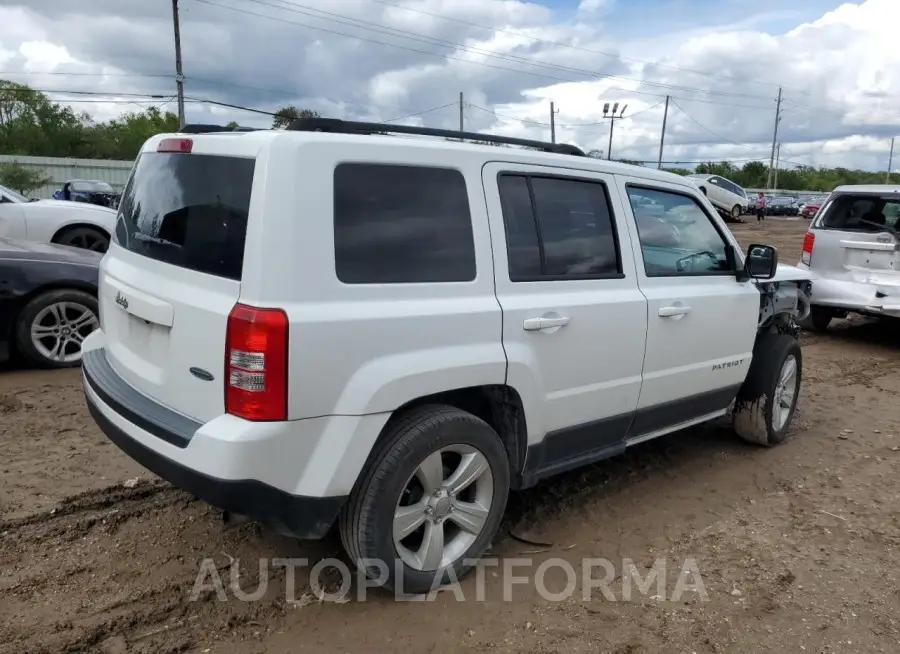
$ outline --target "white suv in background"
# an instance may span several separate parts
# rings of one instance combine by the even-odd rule
[[[262,521],[299,538],[320,538],[336,523],[348,554],[373,577],[403,592],[420,592],[468,570],[496,536],[510,490],[528,487],[551,475],[621,453],[630,445],[731,413],[740,436],[770,446],[786,437],[801,388],[802,359],[794,319],[806,316],[807,273],[778,264],[774,247],[751,245],[748,258],[705,198],[688,180],[673,174],[590,158],[571,146],[429,129],[315,119],[298,122],[286,131],[210,132],[209,126],[151,138],[143,147],[124,192],[113,241],[101,265],[100,283],[101,328],[84,342],[84,389],[91,414],[112,441],[147,468],[217,507]],[[487,140],[545,150],[487,147],[445,139]],[[440,137],[398,139],[387,132]]]
[[[711,204],[726,215],[736,219],[748,211],[749,200],[744,189],[730,180],[720,176],[705,174],[693,174],[688,176],[709,199]]]

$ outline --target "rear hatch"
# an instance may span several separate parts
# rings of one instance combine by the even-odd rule
[[[831,197],[815,218],[812,230],[815,235],[811,265],[812,270],[828,278],[890,286],[900,285],[900,252],[898,246],[900,239],[897,229],[900,216],[900,194],[894,193],[843,193]]]
[[[158,148],[140,153],[121,199],[114,240],[101,266],[100,293],[101,318],[110,364],[123,379],[145,395],[182,414],[205,422],[224,413],[224,382],[227,317],[239,298],[255,156],[223,156],[222,138],[234,142],[241,136],[205,136],[188,139],[165,139]]]

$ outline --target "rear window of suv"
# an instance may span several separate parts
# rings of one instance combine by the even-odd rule
[[[130,251],[168,264],[238,281],[241,277],[252,182],[255,166],[255,159],[179,153],[143,153],[139,157],[122,197],[116,228],[116,240],[119,245]]]
[[[897,228],[900,217],[900,195],[894,194],[887,194],[882,196],[871,194],[859,195],[847,194],[834,197],[830,203],[825,206],[818,225],[823,228],[847,231],[859,231],[876,232],[888,227]]]

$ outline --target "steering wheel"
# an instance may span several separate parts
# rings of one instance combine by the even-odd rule
[[[683,273],[687,268],[688,264],[691,264],[696,258],[705,256],[713,260],[718,264],[719,262],[719,257],[714,252],[707,250],[703,250],[683,257],[676,260],[676,270]]]

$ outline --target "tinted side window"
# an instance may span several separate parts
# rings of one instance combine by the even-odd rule
[[[511,280],[534,279],[542,274],[542,258],[533,206],[527,177],[516,175],[500,175],[498,181],[507,245],[509,274]]]
[[[732,264],[727,251],[727,243],[699,204],[689,196],[655,189],[633,188],[628,186],[628,193],[639,234],[646,273],[648,277],[714,274],[733,274]],[[644,210],[642,198],[651,198],[662,210],[651,216]]]
[[[341,282],[352,284],[381,283],[423,283],[472,281],[476,274],[474,240],[465,179],[459,170],[396,165],[347,163],[336,166],[334,177],[334,233],[336,273]]]
[[[598,182],[536,176],[504,174],[498,180],[507,240],[510,280],[515,281],[534,281],[542,279],[586,279],[618,276],[621,272],[617,240],[611,215],[605,186]]]

